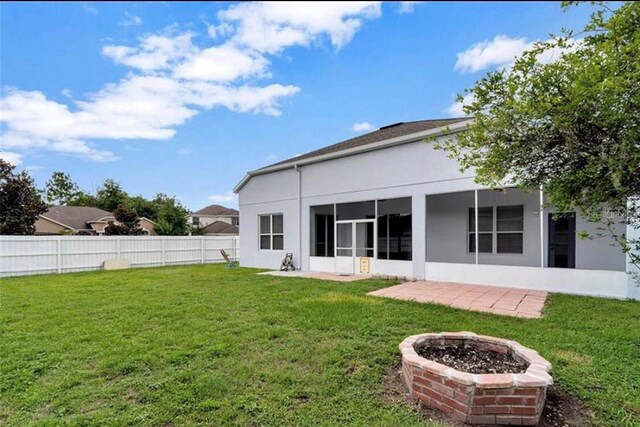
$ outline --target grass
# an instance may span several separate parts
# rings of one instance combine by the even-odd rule
[[[366,292],[388,285],[384,281],[374,280],[346,283],[255,275],[256,270],[242,269],[225,270],[222,265],[205,265],[0,279],[0,425],[180,425],[197,424],[224,425],[426,425],[412,407],[384,400],[382,383],[385,372],[399,360],[397,346],[404,337],[420,332],[468,330],[513,339],[534,348],[554,364],[553,377],[565,389],[579,396],[594,413],[594,425],[625,426],[640,425],[640,303],[563,295],[550,295],[543,320],[527,320],[458,310],[447,307],[367,297]]]

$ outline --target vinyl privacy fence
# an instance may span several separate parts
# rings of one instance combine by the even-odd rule
[[[225,262],[219,250],[224,250],[235,260],[239,259],[238,236],[223,237],[219,236],[0,236],[0,277],[52,273],[61,273],[101,269],[103,261],[110,259],[128,259],[134,267],[148,267],[170,265]]]

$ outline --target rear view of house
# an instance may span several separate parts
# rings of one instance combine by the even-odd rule
[[[344,273],[365,273],[411,277],[424,279],[532,288],[556,291],[620,297],[637,296],[637,288],[628,272],[628,258],[611,238],[580,239],[575,235],[578,229],[596,234],[598,226],[571,211],[555,217],[553,209],[543,209],[545,199],[542,191],[528,193],[516,188],[494,190],[475,184],[473,171],[460,172],[459,165],[434,147],[433,141],[465,131],[470,123],[467,118],[399,123],[248,173],[234,190],[239,194],[240,214],[243,226],[240,231],[241,265],[276,269],[286,252],[294,253],[295,264],[305,270]],[[632,234],[638,231],[617,222],[615,232]]]

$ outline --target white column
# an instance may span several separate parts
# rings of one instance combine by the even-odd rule
[[[544,262],[544,247],[545,249],[544,242],[544,214],[545,216],[544,207],[544,198],[542,186],[540,186],[540,212],[539,210],[540,220],[540,267],[543,268],[545,267]]]
[[[479,236],[478,232],[479,228],[478,219],[479,221],[478,204],[478,191],[477,188],[474,192],[474,205],[475,227],[475,265],[479,264]]]
[[[413,277],[420,279],[424,279],[425,275],[426,253],[426,223],[428,219],[426,217],[426,196],[423,192],[412,196],[412,262],[413,268],[412,272]]]
[[[200,246],[201,251],[200,258],[201,264],[204,264],[204,236],[201,236],[200,243],[201,248]]]
[[[164,266],[166,265],[165,248],[165,238],[163,237],[161,241],[162,245],[162,265]]]

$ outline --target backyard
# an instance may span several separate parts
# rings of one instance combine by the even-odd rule
[[[254,269],[224,269],[222,265],[202,265],[0,279],[0,425],[56,424],[87,425],[181,425],[197,423],[219,425],[426,425],[413,406],[385,398],[384,376],[399,360],[398,344],[408,335],[424,332],[468,330],[515,340],[537,350],[553,364],[553,376],[561,388],[579,397],[594,416],[593,425],[640,425],[640,302],[551,294],[541,319],[522,319],[465,311],[442,306],[365,296],[367,292],[390,285],[386,280],[368,280],[348,283],[257,275]]]

